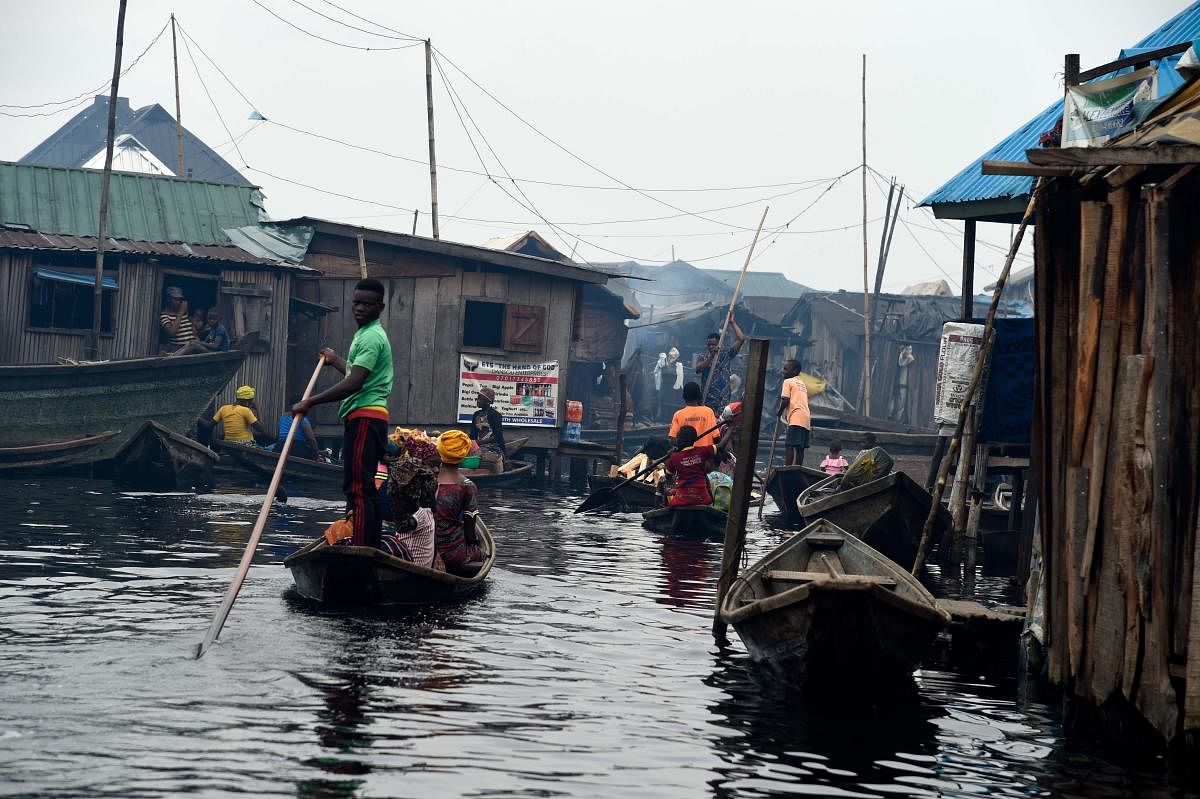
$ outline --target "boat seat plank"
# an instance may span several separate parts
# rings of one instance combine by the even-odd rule
[[[825,572],[778,570],[768,570],[763,573],[764,578],[769,581],[802,583],[833,580],[838,579]],[[883,576],[854,574],[844,576],[849,579],[876,584],[886,588],[894,588],[898,585],[895,579]]]
[[[804,538],[804,543],[813,549],[827,549],[836,550],[841,548],[845,544],[844,540],[841,536],[822,534],[810,534]]]

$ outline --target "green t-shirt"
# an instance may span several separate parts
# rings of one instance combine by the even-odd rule
[[[392,353],[387,336],[379,320],[375,320],[357,330],[353,338],[347,359],[347,372],[357,365],[366,369],[368,374],[360,390],[343,400],[339,409],[339,415],[343,419],[356,409],[371,407],[386,409],[388,397],[393,385]]]

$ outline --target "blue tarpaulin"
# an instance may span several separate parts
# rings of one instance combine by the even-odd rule
[[[1031,440],[1034,395],[1035,351],[1035,320],[1031,318],[996,318],[994,322],[994,339],[979,440],[990,443],[1028,444]]]
[[[95,287],[95,275],[64,272],[39,267],[34,273],[36,277],[51,281],[77,284]],[[101,284],[103,290],[118,290],[118,284],[116,278],[104,277]]]

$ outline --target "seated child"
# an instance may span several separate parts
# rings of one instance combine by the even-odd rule
[[[840,441],[835,440],[830,443],[829,452],[821,462],[818,467],[829,475],[838,475],[845,471],[849,464],[847,460],[841,456],[841,446]]]
[[[666,473],[675,475],[675,486],[668,498],[668,505],[675,507],[679,506],[712,505],[713,499],[707,476],[708,471],[708,461],[715,458],[716,450],[714,445],[696,446],[697,430],[690,425],[682,425],[677,432],[677,450],[668,457],[666,464]]]

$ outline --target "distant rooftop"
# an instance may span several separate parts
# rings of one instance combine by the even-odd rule
[[[813,289],[788,279],[781,272],[757,272],[747,271],[743,282],[742,296],[753,297],[798,298]],[[740,270],[703,269],[701,271],[723,282],[731,289],[736,287]]]

